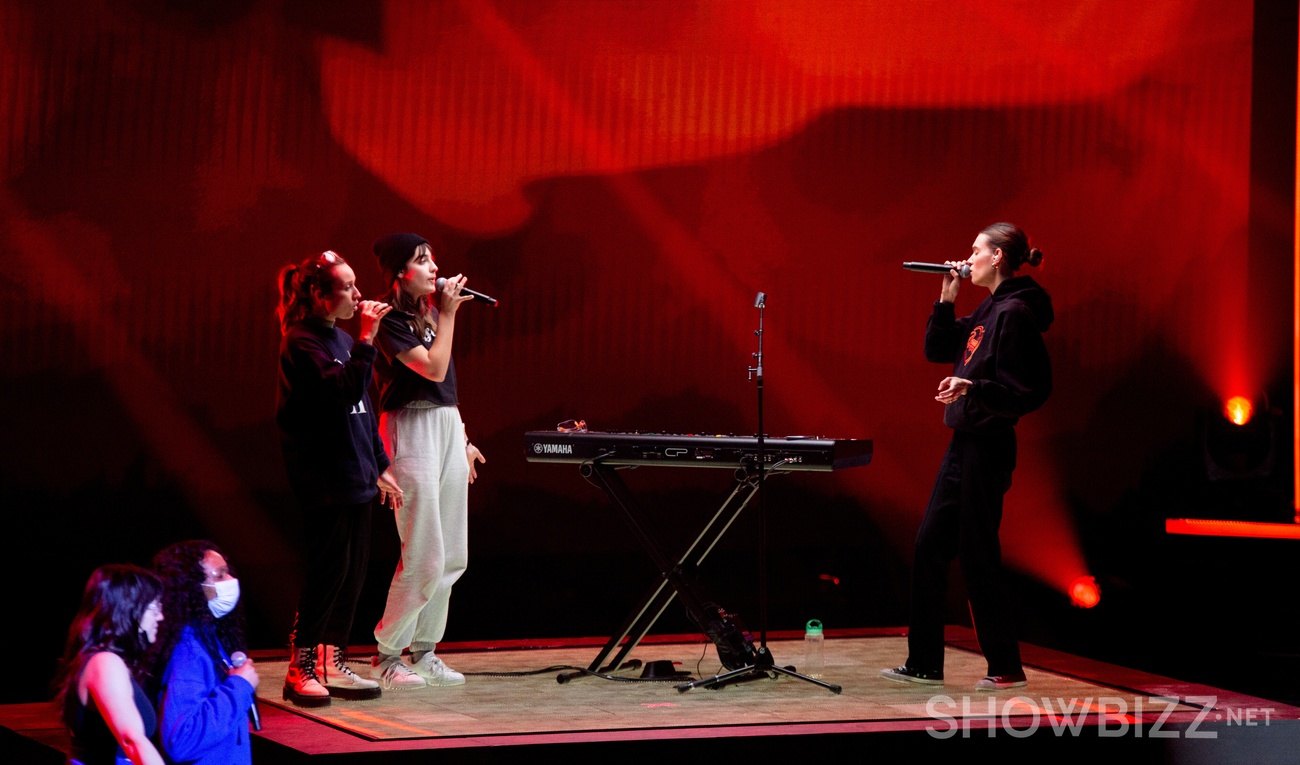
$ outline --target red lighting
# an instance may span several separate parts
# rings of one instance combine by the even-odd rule
[[[1244,425],[1249,422],[1253,414],[1253,406],[1250,400],[1242,396],[1233,396],[1224,404],[1224,416],[1230,421],[1237,425]]]
[[[1073,581],[1069,589],[1069,594],[1073,605],[1082,608],[1091,608],[1097,605],[1100,599],[1100,589],[1093,576],[1080,576]]]

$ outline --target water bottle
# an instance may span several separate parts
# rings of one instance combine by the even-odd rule
[[[802,672],[813,678],[821,678],[824,671],[824,643],[823,624],[818,620],[814,619],[807,622],[805,636],[805,665]]]

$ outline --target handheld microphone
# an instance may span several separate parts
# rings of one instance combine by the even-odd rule
[[[955,267],[944,264],[939,264],[915,262],[904,262],[903,267],[907,270],[929,273],[947,274]],[[969,264],[963,264],[956,267],[960,278],[969,278],[971,269]]]
[[[497,308],[498,303],[497,299],[488,296],[468,288],[462,287],[460,293],[470,296],[475,300],[485,302]],[[447,278],[439,277],[436,281],[436,288],[440,291],[444,288]]]
[[[248,715],[254,731],[261,731],[261,726],[260,715],[257,704],[257,696],[254,694],[251,705],[248,711]],[[235,668],[243,666],[249,657],[242,651],[236,651],[230,655],[230,667]]]

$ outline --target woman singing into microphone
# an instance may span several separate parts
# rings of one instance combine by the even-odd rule
[[[377,240],[373,249],[390,290],[388,301],[393,309],[382,318],[377,340],[380,354],[375,364],[380,383],[380,431],[398,483],[404,493],[404,505],[395,513],[402,554],[389,589],[384,614],[375,629],[378,650],[370,676],[392,689],[463,684],[464,676],[448,667],[434,652],[446,629],[451,588],[467,568],[468,485],[476,479],[476,462],[487,461],[469,440],[459,413],[456,374],[451,355],[457,311],[461,303],[473,298],[461,292],[466,280],[461,274],[446,280],[440,291],[437,285],[438,268],[426,239],[411,233],[394,233]],[[409,646],[413,663],[404,663],[400,654]]]
[[[302,513],[306,568],[291,642],[291,658],[283,691],[284,698],[299,706],[325,706],[332,697],[353,700],[375,699],[381,692],[377,682],[354,673],[346,661],[346,648],[368,563],[372,503],[375,498],[397,510],[403,497],[391,473],[368,394],[376,352],[373,343],[389,304],[361,300],[353,270],[338,253],[327,251],[302,262],[285,266],[279,274],[280,302],[277,311],[282,329],[276,421],[281,431],[281,446],[289,479]],[[359,312],[361,319],[356,342],[335,324],[351,318]]]
[[[954,558],[959,559],[978,641],[987,662],[988,675],[976,683],[976,690],[991,691],[1025,686],[1026,680],[1003,582],[999,534],[1004,494],[1010,487],[1017,454],[1015,426],[1019,418],[1041,407],[1052,390],[1050,361],[1042,335],[1055,319],[1050,296],[1029,275],[1015,275],[1022,265],[1038,266],[1044,256],[1021,229],[1009,223],[994,223],[977,235],[967,262],[951,262],[925,331],[924,350],[928,361],[952,365],[952,372],[940,382],[935,399],[944,405],[944,423],[954,431],[916,538],[908,640],[909,654],[905,665],[881,671],[881,675],[896,682],[942,685],[944,661],[944,605],[949,566]],[[959,269],[968,264],[970,282],[991,292],[970,315],[957,320],[954,304],[960,287]]]

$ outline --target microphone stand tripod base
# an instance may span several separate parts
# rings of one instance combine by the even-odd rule
[[[704,678],[675,686],[679,693],[684,693],[696,687],[715,689],[728,685],[756,680],[764,678],[774,680],[780,675],[790,676],[823,687],[837,695],[842,692],[842,687],[836,684],[829,683],[798,673],[794,667],[775,667],[771,653],[763,646],[757,652],[754,664],[708,678]]]

